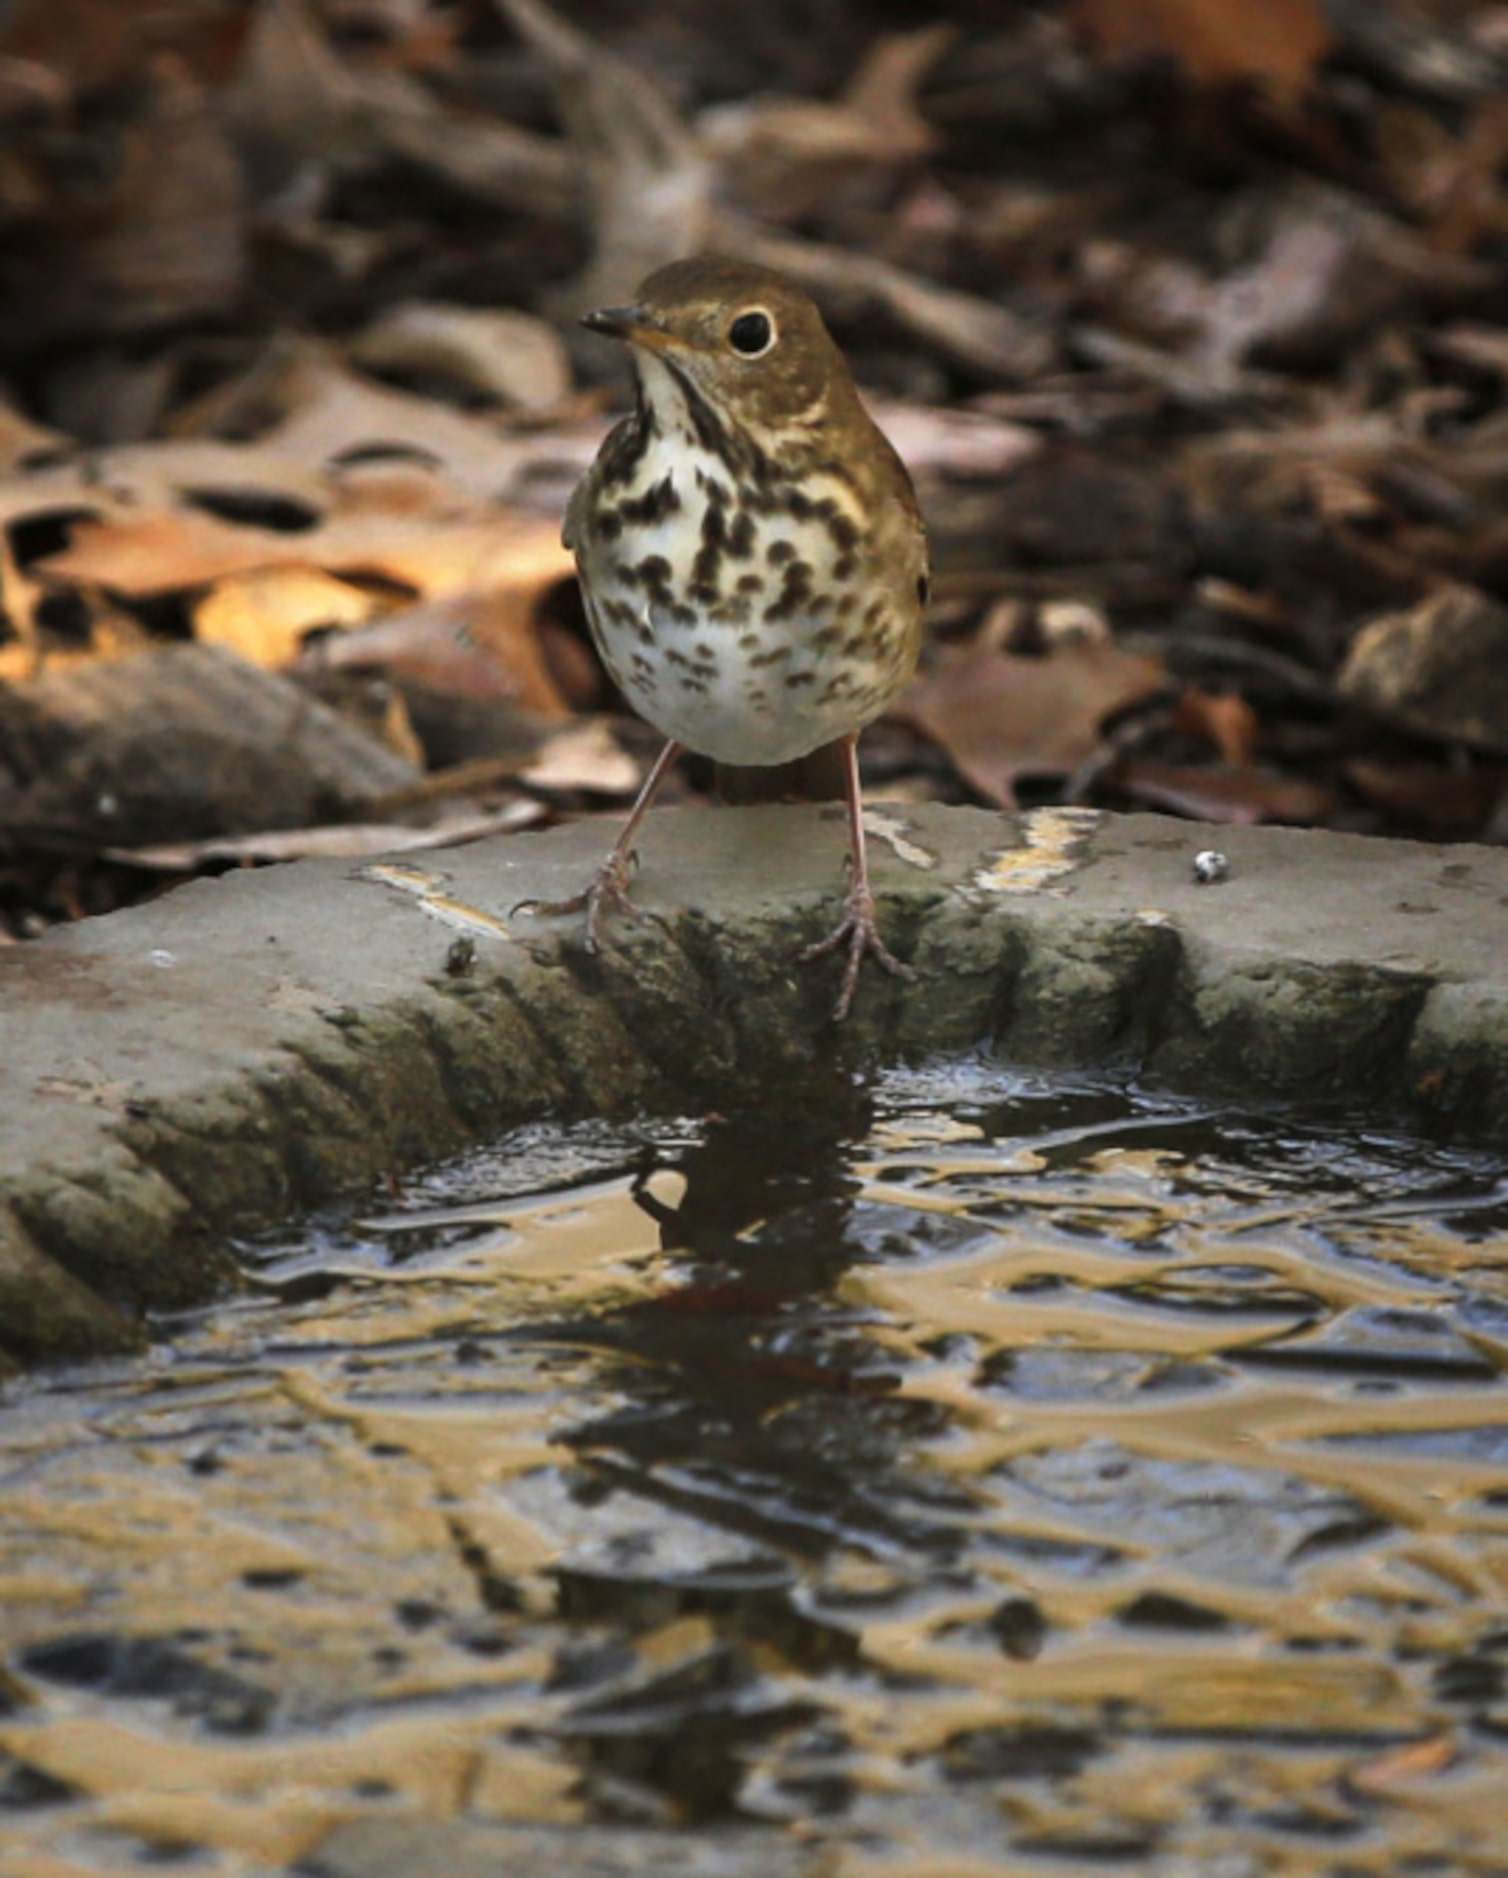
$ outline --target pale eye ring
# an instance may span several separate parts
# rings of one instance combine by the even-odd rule
[[[741,311],[730,323],[727,335],[729,347],[745,359],[755,359],[763,356],[773,348],[778,335],[774,319],[764,308],[755,306]]]

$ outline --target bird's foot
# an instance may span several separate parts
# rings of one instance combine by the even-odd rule
[[[563,917],[586,911],[585,948],[594,955],[601,949],[603,917],[609,909],[635,920],[655,917],[632,900],[627,890],[636,856],[615,849],[602,863],[593,879],[583,891],[560,901],[524,900],[513,907],[513,914],[524,912],[543,917]]]
[[[803,949],[797,957],[804,964],[830,953],[847,950],[844,974],[833,1017],[835,1023],[844,1021],[851,1008],[863,959],[867,953],[888,973],[912,983],[919,976],[913,968],[896,957],[883,942],[878,930],[873,897],[866,880],[856,880],[849,886],[844,919],[829,936]]]

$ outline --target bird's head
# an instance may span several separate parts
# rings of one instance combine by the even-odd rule
[[[720,416],[756,429],[779,431],[795,423],[813,425],[822,422],[834,400],[851,392],[847,365],[809,297],[773,271],[752,264],[712,257],[698,257],[669,264],[647,277],[632,304],[592,311],[582,321],[590,329],[626,340],[644,360],[659,360],[673,377],[693,386]],[[640,372],[649,385],[653,372]]]

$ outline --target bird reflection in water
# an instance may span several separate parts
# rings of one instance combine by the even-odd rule
[[[897,1521],[898,1506],[912,1497],[892,1474],[900,1451],[937,1420],[934,1406],[899,1398],[896,1362],[867,1331],[872,1314],[845,1301],[841,1281],[854,1264],[871,1256],[855,1159],[873,1121],[865,1088],[835,1070],[782,1101],[712,1117],[699,1142],[670,1156],[650,1150],[634,1181],[634,1198],[659,1227],[662,1248],[677,1261],[676,1281],[649,1301],[637,1302],[573,1332],[623,1355],[607,1378],[621,1398],[613,1412],[571,1432],[571,1444],[615,1473],[630,1468],[641,1492],[673,1488],[678,1505],[708,1497],[720,1520],[803,1549],[845,1542],[936,1546],[938,1531],[921,1534]],[[666,1171],[679,1175],[685,1188],[673,1203],[663,1197]]]

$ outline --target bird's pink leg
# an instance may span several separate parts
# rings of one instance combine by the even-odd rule
[[[581,893],[559,901],[525,900],[513,909],[551,917],[567,915],[586,910],[586,947],[596,953],[601,943],[600,925],[605,909],[614,908],[635,919],[647,916],[629,897],[628,888],[634,858],[633,845],[640,827],[670,767],[685,746],[673,740],[667,742],[657,758],[612,849],[602,863],[590,884]]]
[[[864,954],[871,954],[885,970],[908,981],[916,980],[917,973],[891,953],[879,935],[868,873],[857,750],[858,738],[856,733],[842,740],[850,847],[850,863],[845,916],[832,935],[806,948],[799,956],[803,962],[846,948],[847,955],[843,979],[833,1021],[842,1022],[851,1007]]]

